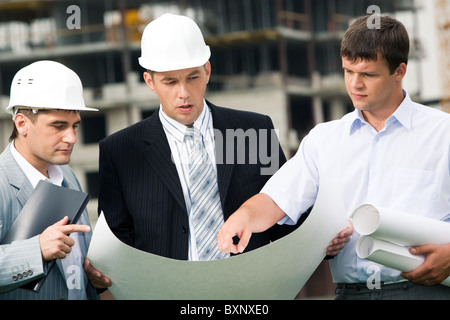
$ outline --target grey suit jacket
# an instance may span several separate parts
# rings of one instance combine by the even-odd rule
[[[47,272],[47,264],[42,259],[39,242],[39,236],[21,241],[16,241],[8,245],[0,245],[0,299],[46,300],[59,299],[68,299],[68,288],[60,259],[56,259],[56,265]],[[33,191],[33,187],[15,160],[10,151],[10,144],[0,156],[0,240],[4,237]],[[61,166],[64,175],[63,186],[77,190],[82,190],[73,172],[69,166]],[[42,277],[47,273],[47,277],[38,293],[30,290],[20,288],[24,283]],[[95,290],[88,282],[88,286],[79,290],[86,290],[88,299],[99,299]],[[81,234],[80,240],[85,242],[81,248],[88,248],[92,234],[90,232]],[[86,209],[79,220],[81,224],[90,225],[88,214]],[[78,274],[82,276],[84,272],[81,265]]]

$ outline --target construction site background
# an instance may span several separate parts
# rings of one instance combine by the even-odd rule
[[[4,112],[9,100],[9,90],[13,76],[22,67],[36,60],[48,59],[58,61],[77,71],[84,85],[84,93],[87,106],[100,109],[99,113],[84,115],[71,165],[85,190],[93,196],[88,208],[94,225],[97,217],[98,173],[98,142],[108,135],[147,117],[159,107],[158,99],[148,88],[142,78],[143,69],[138,64],[142,31],[149,22],[167,12],[187,15],[198,23],[212,52],[212,75],[206,98],[218,105],[264,113],[272,118],[287,159],[292,157],[304,136],[318,123],[339,118],[353,109],[346,92],[339,54],[340,40],[355,17],[378,12],[398,17],[407,27],[411,40],[411,50],[408,74],[404,82],[405,87],[414,100],[450,112],[450,0],[216,0],[176,0],[172,1],[150,0],[113,0],[45,1],[2,0],[0,7],[0,150],[6,148],[12,128],[11,116]],[[328,264],[325,260],[298,295],[298,299],[327,299],[334,297],[334,288]]]

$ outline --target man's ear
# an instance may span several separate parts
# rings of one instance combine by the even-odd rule
[[[28,126],[30,121],[25,115],[21,113],[17,113],[14,119],[14,123],[20,136],[26,136],[28,132]]]
[[[407,71],[407,67],[406,63],[401,63],[398,67],[395,72],[395,75],[398,81],[401,81],[405,76]]]
[[[147,85],[151,90],[153,92],[155,92],[155,89],[153,84],[153,80],[151,74],[147,71],[146,70],[143,74],[143,77]]]
[[[210,79],[211,73],[211,66],[210,61],[207,61],[205,65],[205,69],[207,78],[207,82],[208,84]]]

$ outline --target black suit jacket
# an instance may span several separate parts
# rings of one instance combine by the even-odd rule
[[[100,179],[99,212],[103,211],[109,226],[116,236],[124,242],[136,248],[170,258],[186,260],[188,256],[189,230],[188,217],[183,192],[175,164],[171,159],[171,151],[157,111],[150,116],[138,123],[109,136],[100,142]],[[214,128],[222,132],[223,142],[219,144],[216,137],[216,155],[222,152],[224,161],[218,161],[217,167],[219,191],[225,220],[249,198],[259,192],[270,176],[261,174],[262,165],[258,156],[257,163],[249,164],[248,155],[245,164],[237,164],[237,155],[249,154],[249,142],[243,148],[231,139],[227,139],[226,129],[254,129],[257,134],[259,129],[272,129],[273,125],[270,117],[254,113],[234,110],[215,106],[207,101],[211,110]],[[266,244],[293,229],[277,226],[267,231],[253,235],[246,251],[251,250]],[[280,166],[287,161],[276,139]],[[226,161],[227,147],[228,152],[232,151],[234,159]],[[271,152],[269,142],[267,152]]]

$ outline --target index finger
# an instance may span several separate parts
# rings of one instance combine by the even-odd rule
[[[401,276],[410,281],[416,283],[425,283],[426,280],[430,278],[425,270],[420,266],[408,272],[403,272],[402,271]]]
[[[233,244],[232,236],[224,235],[222,230],[220,230],[217,236],[217,243],[219,250],[225,253],[238,253],[237,246]]]
[[[87,225],[70,224],[68,225],[61,226],[61,232],[68,234],[78,232],[84,232],[82,233],[88,232],[90,231],[90,227]]]
[[[235,254],[242,253],[245,249],[248,244],[251,234],[245,230],[240,234],[227,232],[223,230],[220,230],[217,237],[219,250],[226,253],[231,253]],[[237,235],[240,241],[235,245],[232,239]]]

